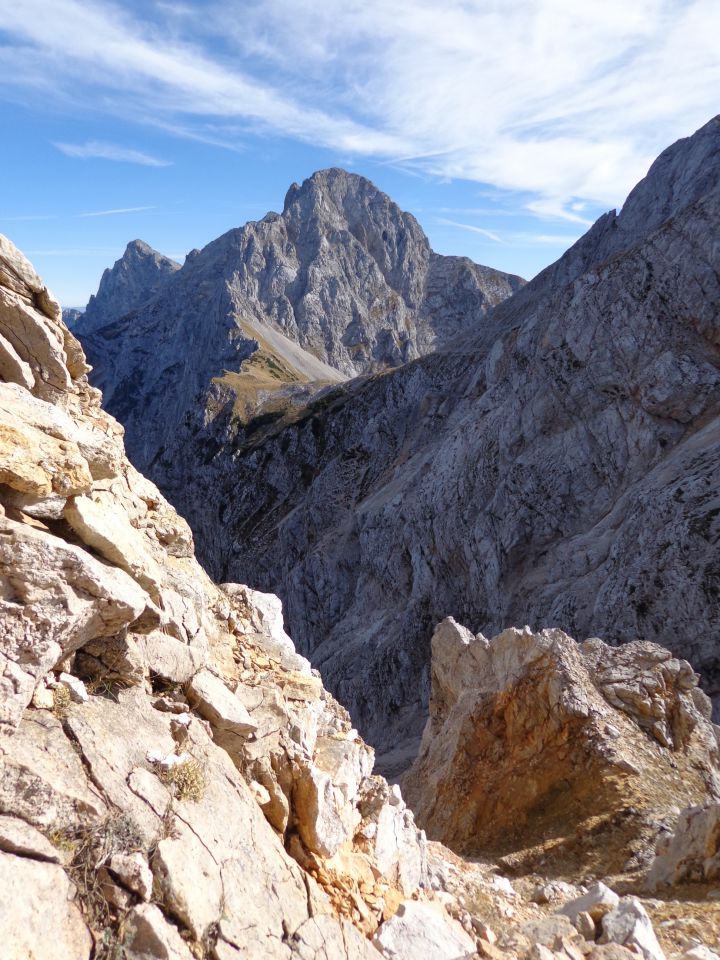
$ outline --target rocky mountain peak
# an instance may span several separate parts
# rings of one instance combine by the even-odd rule
[[[329,168],[315,173],[300,185],[294,184],[286,196],[283,215],[292,234],[307,236],[321,234],[330,242],[338,243],[338,232],[349,233],[376,262],[387,279],[399,281],[400,270],[407,272],[426,269],[431,252],[428,240],[416,219],[410,214],[401,210],[397,204],[365,177],[337,168]]]
[[[158,252],[143,240],[136,239],[128,243],[123,254],[112,267],[103,272],[97,294],[91,296],[83,317],[79,319],[74,329],[80,335],[85,334],[111,320],[117,319],[133,310],[156,294],[165,280],[180,269],[180,264]]]
[[[531,299],[538,308],[547,293],[552,294],[563,284],[572,282],[588,269],[624,252],[644,241],[650,233],[712,192],[720,176],[720,116],[716,116],[690,137],[682,138],[665,149],[651,165],[646,175],[629,194],[619,213],[614,209],[602,215],[596,222],[560,259],[536,276],[517,305],[518,309]]]
[[[656,228],[674,214],[698,200],[714,189],[720,177],[720,114],[711,120],[690,137],[682,138],[664,150],[652,164],[647,175],[630,193],[618,217],[618,222],[627,229],[628,224],[643,225],[645,231]]]
[[[366,177],[337,167],[331,167],[315,172],[300,184],[294,183],[288,188],[282,212],[287,213],[294,203],[310,198],[315,203],[325,198],[341,204],[344,198],[349,197],[356,200],[365,194],[390,204],[397,206]]]
[[[147,257],[141,245],[130,244],[122,261],[106,272],[87,314],[103,317],[77,330],[95,370],[93,382],[104,390],[108,408],[125,422],[129,452],[139,466],[165,474],[164,453],[180,427],[195,433],[224,410],[225,421],[247,422],[257,415],[278,417],[300,390],[304,397],[348,377],[375,373],[422,356],[448,340],[481,324],[487,311],[523,285],[522,279],[460,258],[435,255],[417,221],[364,178],[335,168],[317,173],[289,190],[283,212],[229,231],[187,258],[182,270],[157,260],[154,250]]]

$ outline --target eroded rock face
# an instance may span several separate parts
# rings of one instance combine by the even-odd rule
[[[93,382],[103,390],[107,408],[125,424],[127,448],[133,462],[169,490],[187,482],[178,453],[194,438],[205,455],[219,442],[206,431],[209,423],[217,421],[215,431],[227,431],[227,445],[245,423],[250,434],[325,387],[356,375],[377,372],[415,358],[481,323],[487,311],[523,285],[521,279],[461,258],[434,254],[419,224],[365,178],[337,169],[321,171],[289,190],[282,214],[270,213],[261,220],[231,231],[189,256],[183,265],[146,300],[148,264],[160,275],[150,253],[130,256],[132,243],[122,261],[104,275],[100,289],[77,329],[94,369]]]
[[[135,959],[210,956],[221,958],[369,958],[378,955],[367,939],[407,895],[417,895],[426,881],[425,840],[399,797],[371,773],[374,755],[284,632],[279,601],[236,584],[215,587],[196,562],[189,527],[125,458],[121,427],[101,409],[99,392],[88,385],[82,350],[60,320],[60,309],[23,256],[0,236],[0,317],[5,355],[0,392],[0,870],[3,890],[15,890],[0,912],[0,940],[7,955],[80,959],[118,954]],[[388,820],[385,799],[396,812]]]
[[[641,638],[666,646],[700,672],[706,693],[718,692],[718,506],[716,476],[720,467],[720,255],[716,239],[720,213],[720,119],[664,152],[618,213],[608,213],[555,264],[490,313],[476,333],[381,377],[344,384],[294,417],[233,446],[232,459],[221,456],[222,434],[192,454],[198,464],[191,488],[168,480],[199,536],[199,554],[217,577],[247,581],[281,595],[298,650],[311,658],[381,755],[420,735],[427,714],[429,641],[436,622],[451,614],[490,637],[511,624],[561,628],[579,639],[599,635],[612,644]]]
[[[632,851],[608,840],[614,829],[638,840],[643,809],[656,818],[680,802],[720,797],[720,759],[716,729],[709,721],[709,704],[691,667],[657,645],[637,641],[615,649],[595,638],[579,644],[561,631],[507,630],[491,640],[470,633],[449,619],[439,625],[433,637],[430,713],[418,759],[404,779],[404,790],[430,837],[475,854],[490,850],[504,854],[542,842],[559,827],[564,835],[577,828],[580,843],[593,817],[606,821],[605,849],[593,853],[606,874],[618,852],[623,858],[620,868]],[[636,806],[637,822],[611,821],[632,805]]]
[[[712,803],[704,806],[694,805],[682,811],[672,832],[665,833],[658,842],[655,858],[648,875],[648,887],[652,890],[685,882],[710,882],[720,880],[720,804]]]
[[[116,261],[113,267],[104,271],[96,294],[91,297],[84,312],[73,318],[73,329],[77,336],[82,337],[107,323],[121,318],[157,294],[165,281],[180,269],[180,264],[164,256],[140,239],[129,242],[122,257]]]

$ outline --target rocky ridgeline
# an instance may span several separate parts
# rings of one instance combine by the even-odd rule
[[[720,681],[718,652],[720,405],[720,119],[714,119],[693,136],[667,148],[618,212],[608,213],[556,263],[490,312],[472,334],[394,371],[334,387],[290,420],[280,420],[244,439],[199,432],[196,442],[165,458],[165,478],[181,463],[169,486],[196,533],[199,555],[215,577],[242,580],[281,596],[291,634],[300,652],[310,657],[389,769],[400,770],[413,757],[427,716],[430,640],[434,626],[449,614],[490,637],[512,624],[561,628],[580,640],[597,635],[612,645],[640,639],[659,643],[694,665],[709,696],[717,699]]]
[[[180,269],[180,264],[154,250],[145,241],[135,240],[127,244],[124,254],[112,267],[104,271],[96,294],[91,297],[84,312],[73,311],[73,328],[78,337],[83,337],[92,331],[129,313],[157,294],[164,282]]]
[[[272,419],[288,405],[298,390],[303,400],[329,383],[399,365],[482,323],[486,312],[521,286],[523,280],[461,258],[435,254],[418,223],[363,177],[330,168],[289,189],[282,214],[269,213],[261,220],[230,231],[187,257],[182,268],[136,241],[104,277],[77,330],[94,369],[93,382],[103,390],[106,407],[125,424],[127,449],[133,463],[169,491],[181,466],[174,455],[200,432],[206,457],[213,446],[204,429],[224,411],[230,433],[261,412]],[[190,474],[178,478],[177,494],[190,480]]]
[[[282,629],[279,601],[234,584],[214,587],[193,557],[193,539],[186,524],[125,458],[121,427],[101,409],[99,392],[88,385],[82,349],[61,321],[60,309],[26,260],[5,238],[0,238],[0,567],[3,587],[0,608],[2,767],[0,771],[0,924],[3,958],[101,958],[376,957],[368,938],[409,895],[419,896],[426,879],[425,843],[397,789],[372,774],[373,754]]]

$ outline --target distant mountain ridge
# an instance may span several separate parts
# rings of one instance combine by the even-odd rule
[[[487,311],[522,286],[524,280],[460,258],[435,255],[417,221],[361,176],[330,168],[289,189],[283,211],[231,231],[187,257],[182,268],[137,241],[103,278],[78,330],[109,409],[125,423],[128,451],[137,464],[151,471],[160,454],[195,421],[203,424],[230,401],[240,421],[259,413],[275,416],[287,406],[347,377],[381,371],[417,357],[480,324]]]
[[[83,336],[91,331],[128,313],[156,294],[165,280],[180,269],[180,264],[159,253],[142,240],[137,239],[128,243],[124,254],[114,265],[103,272],[97,294],[91,296],[82,317],[75,318],[75,332]]]

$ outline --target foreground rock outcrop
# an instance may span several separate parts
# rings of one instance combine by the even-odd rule
[[[1,953],[10,960],[117,958],[354,958],[378,956],[368,938],[406,897],[419,894],[427,879],[425,842],[398,792],[372,774],[373,754],[282,629],[280,601],[234,584],[213,586],[195,560],[189,527],[125,458],[121,427],[101,409],[99,392],[88,385],[84,354],[61,320],[60,308],[22,255],[0,236],[0,753],[0,886],[5,894],[0,912]]]
[[[647,866],[661,822],[680,806],[720,799],[720,754],[717,728],[710,722],[711,705],[690,665],[655,644],[634,642],[615,649],[594,638],[579,644],[561,631],[507,630],[490,640],[470,632],[449,619],[440,624],[433,635],[430,713],[418,758],[403,780],[404,791],[430,837],[472,854],[492,852],[525,869],[541,858],[546,867],[556,858],[576,865],[576,871],[607,875]],[[545,846],[549,837],[566,837],[555,849]]]

